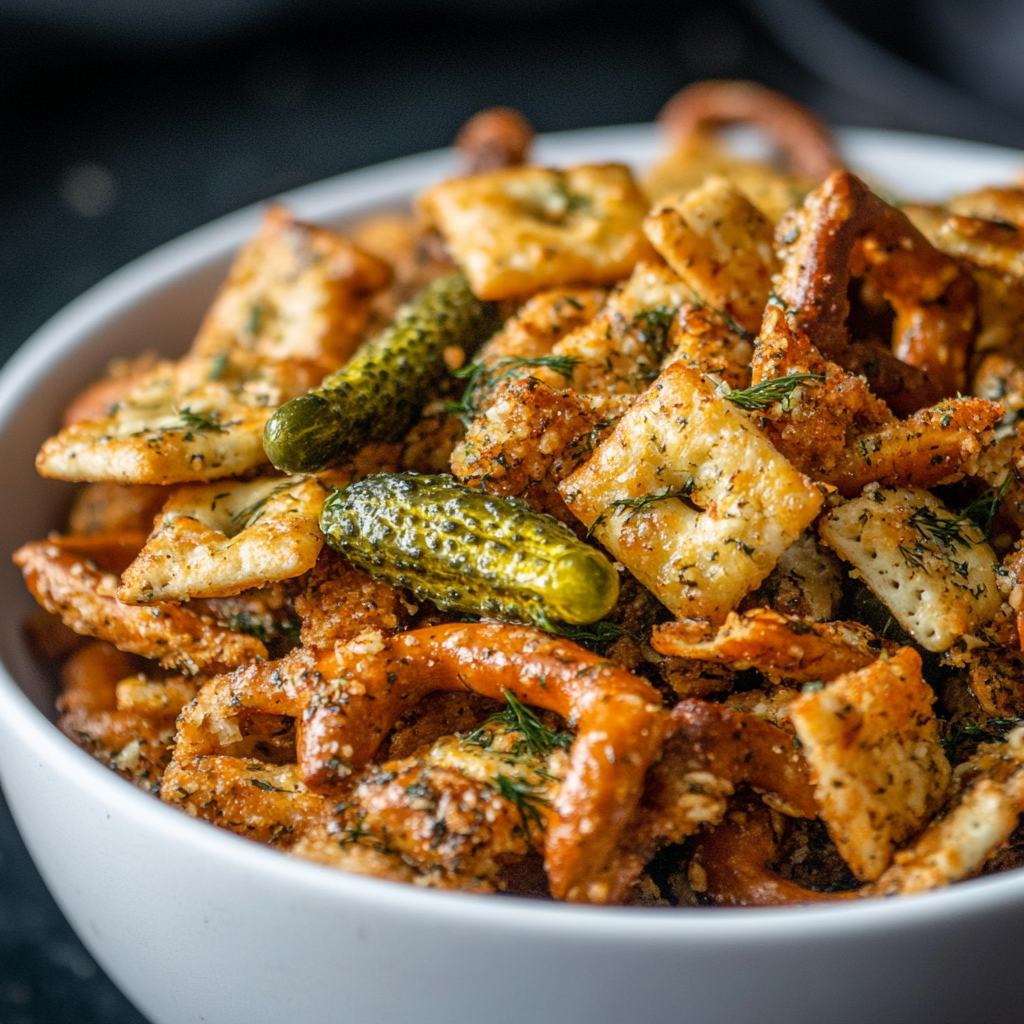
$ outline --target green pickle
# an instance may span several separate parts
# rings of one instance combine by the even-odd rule
[[[501,324],[497,304],[476,299],[462,274],[452,274],[432,282],[417,298],[400,309],[393,324],[362,346],[344,367],[325,378],[318,387],[280,407],[268,421],[264,434],[264,450],[275,467],[289,473],[315,473],[327,468],[372,442],[398,441],[413,424],[446,372],[443,354],[451,346],[461,347],[468,358]]]
[[[445,475],[377,474],[334,491],[325,502],[320,525],[328,543],[358,567],[435,603],[438,607],[484,616],[528,622],[547,627],[556,622],[580,626],[598,621],[615,606],[619,589],[618,574],[608,559],[552,517],[535,512],[522,501],[467,488]]]

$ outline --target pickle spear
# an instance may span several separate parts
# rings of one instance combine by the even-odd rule
[[[443,608],[484,616],[534,623],[547,629],[555,622],[581,626],[598,621],[615,606],[619,588],[618,574],[606,557],[552,517],[535,512],[525,502],[464,487],[447,475],[385,474],[373,475],[334,491],[324,503],[320,526],[329,544],[358,567]]]
[[[462,274],[452,274],[432,282],[416,299],[400,309],[393,324],[362,346],[344,367],[325,378],[318,387],[278,408],[264,430],[264,449],[273,465],[288,473],[317,473],[373,442],[388,442],[400,439],[412,425],[446,371],[442,353],[451,346],[462,347],[467,357],[501,325],[496,304],[477,300]]]

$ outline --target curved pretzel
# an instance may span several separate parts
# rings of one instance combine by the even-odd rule
[[[976,284],[954,259],[937,251],[901,211],[887,204],[852,173],[836,170],[779,226],[777,237],[787,248],[783,273],[776,291],[789,310],[794,325],[804,332],[825,358],[867,376],[876,394],[887,400],[897,414],[905,415],[966,389],[966,371],[977,321]],[[892,353],[877,345],[850,345],[847,324],[850,308],[848,293],[851,277],[865,277],[895,310]]]
[[[813,180],[820,180],[842,164],[828,127],[812,111],[781,94],[754,82],[729,80],[707,80],[688,86],[672,97],[661,110],[657,118],[676,142],[683,142],[705,130],[736,123],[750,123],[766,131],[776,142],[792,170]]]
[[[379,640],[372,648],[360,641],[340,648],[318,664],[322,682],[299,728],[298,751],[302,779],[312,790],[328,788],[336,773],[329,764],[340,755],[356,769],[369,761],[404,709],[432,691],[469,689],[500,700],[509,691],[522,702],[562,714],[577,729],[565,778],[553,803],[554,818],[545,838],[545,863],[553,896],[577,901],[604,902],[612,896],[613,856],[620,833],[638,803],[647,769],[659,751],[667,723],[656,690],[624,669],[571,643],[532,628],[502,624],[445,624]]]
[[[695,867],[704,873],[701,881],[705,895],[717,904],[740,906],[765,906],[855,899],[860,895],[857,891],[823,892],[811,890],[783,878],[767,865],[777,856],[775,836],[771,824],[770,812],[756,796],[748,794],[734,802],[729,816],[701,839],[691,864],[691,880],[696,873]]]
[[[662,760],[651,774],[656,774],[663,768],[667,775],[681,776],[688,771],[710,772],[734,787],[746,783],[776,794],[790,810],[808,818],[816,818],[818,810],[804,760],[800,755],[791,736],[777,726],[724,705],[691,698],[682,701],[673,708]]]
[[[466,175],[495,169],[520,165],[526,162],[528,152],[535,134],[532,125],[518,110],[506,107],[496,107],[483,110],[474,115],[462,126],[455,140],[455,146],[463,159]]]

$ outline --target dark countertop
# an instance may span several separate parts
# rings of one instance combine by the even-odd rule
[[[632,4],[628,23],[606,6],[561,4],[554,13],[521,17],[454,10],[435,16],[414,5],[377,16],[367,14],[280,23],[252,34],[193,49],[116,48],[0,22],[0,36],[18,43],[0,57],[0,135],[4,140],[0,182],[0,297],[0,361],[5,360],[32,331],[85,288],[152,247],[226,212],[288,188],[373,162],[446,144],[466,117],[486,105],[507,104],[521,108],[541,131],[650,120],[668,96],[688,81],[704,77],[753,77],[813,104],[835,121],[886,124],[883,115],[820,86],[778,50],[738,8],[708,1],[686,5]],[[133,1024],[143,1019],[90,959],[42,884],[5,808],[0,804],[0,1024]]]

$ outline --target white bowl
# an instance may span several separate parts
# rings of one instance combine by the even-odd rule
[[[53,688],[25,649],[19,624],[34,605],[16,569],[4,560],[0,585],[5,611],[0,627],[0,770],[12,812],[44,879],[90,952],[154,1024],[207,1021],[223,1024],[334,1022],[421,1024],[666,1021],[744,1022],[1015,1022],[1021,1021],[1016,968],[1024,941],[1024,871],[977,880],[916,898],[834,906],[760,910],[599,908],[435,892],[338,873],[298,861],[196,821],[135,789],[81,751],[52,726]],[[258,209],[250,208],[172,242],[106,279],[56,316],[25,345],[0,374],[0,466],[4,466],[0,550],[8,551],[61,525],[71,488],[37,478],[32,458],[66,402],[114,356],[154,348],[173,354],[185,349],[236,248],[257,225]],[[1018,176],[1024,155],[991,147],[882,131],[846,130],[840,136],[853,167],[896,192],[927,197]],[[418,187],[441,178],[452,166],[449,152],[412,157],[330,180],[283,197],[305,218],[336,224],[373,209],[403,204]],[[558,164],[613,159],[644,165],[659,149],[653,128],[639,126],[568,133],[540,139],[537,159]]]

